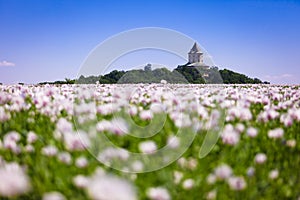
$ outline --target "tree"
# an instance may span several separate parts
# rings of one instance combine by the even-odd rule
[[[220,73],[222,77],[224,83],[227,84],[259,84],[263,82],[257,78],[253,79],[252,79],[245,75],[238,73],[232,71],[227,69],[223,69],[225,70],[219,70]]]
[[[202,84],[205,83],[205,80],[203,79],[199,69],[197,69],[197,68],[184,65],[180,66],[178,66],[175,70],[184,76],[186,80],[190,83],[198,84]]]
[[[151,64],[147,64],[144,68],[144,71],[152,71]]]
[[[154,70],[151,69],[151,64],[147,64],[144,69],[126,71],[122,71],[114,70],[109,73],[104,75],[94,76],[90,76],[86,77],[82,75],[77,79],[73,79],[65,78],[65,81],[45,82],[39,84],[71,84],[75,83],[82,84],[94,84],[98,82],[102,84],[130,83],[160,83],[161,80],[165,80],[169,83],[183,83],[202,84],[207,83],[211,84],[214,83],[237,84],[262,84],[260,83],[269,84],[271,83],[267,82],[263,82],[257,78],[252,79],[245,75],[238,73],[232,71],[227,69],[219,70],[218,67],[214,66],[210,68],[203,66],[196,66],[180,65],[175,69],[171,72],[166,68],[158,68]]]

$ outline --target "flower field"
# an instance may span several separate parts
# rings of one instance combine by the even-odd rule
[[[163,84],[109,85],[9,85],[0,85],[0,199],[41,199],[48,200],[71,199],[122,200],[146,199],[157,200],[181,199],[300,199],[300,86],[252,85],[190,85],[161,83]]]

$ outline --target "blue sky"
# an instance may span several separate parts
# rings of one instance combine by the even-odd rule
[[[16,83],[20,82],[35,83],[42,81],[52,81],[67,78],[75,78],[83,62],[93,48],[111,36],[130,29],[145,27],[161,27],[176,30],[193,38],[200,43],[213,58],[215,64],[222,68],[227,68],[254,77],[280,84],[291,83],[300,84],[300,1],[225,1],[177,0],[127,1],[105,0],[99,1],[51,0],[0,0],[0,83]],[[168,66],[172,68],[177,66]]]

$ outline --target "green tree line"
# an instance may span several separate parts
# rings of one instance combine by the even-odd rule
[[[175,70],[171,71],[166,68],[159,68],[152,70],[150,65],[148,65],[143,69],[124,71],[113,70],[109,73],[104,75],[94,76],[90,76],[86,77],[82,75],[77,79],[67,79],[67,78],[63,81],[56,81],[51,84],[72,84],[76,83],[81,84],[93,84],[97,83],[104,84],[129,83],[159,83],[163,80],[165,80],[169,83],[180,83],[203,84],[207,83],[212,84],[216,83],[219,84],[223,83],[226,84],[269,84],[269,82],[263,82],[257,78],[249,78],[248,76],[226,69],[219,70],[218,67],[194,66],[190,66],[186,65],[179,65]],[[44,82],[43,85],[50,82]]]

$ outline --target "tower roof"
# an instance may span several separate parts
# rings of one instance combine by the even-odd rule
[[[202,53],[201,49],[200,48],[196,42],[195,42],[192,48],[189,53]]]

